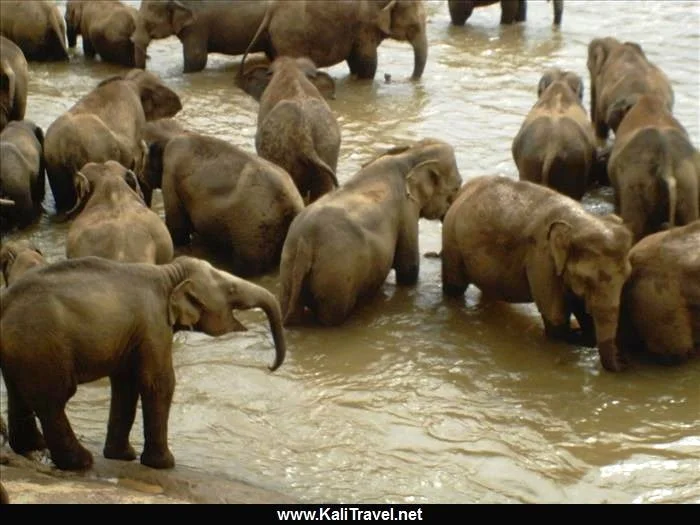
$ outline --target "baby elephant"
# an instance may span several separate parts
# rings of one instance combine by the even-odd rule
[[[615,214],[602,217],[587,213],[579,202],[543,186],[525,181],[516,181],[502,176],[481,176],[468,181],[447,213],[443,224],[442,279],[444,293],[451,296],[462,296],[470,283],[476,285],[484,296],[513,303],[535,302],[543,320],[546,336],[579,343],[572,336],[570,325],[571,313],[576,317],[588,344],[596,341],[603,368],[612,371],[621,371],[626,364],[615,343],[622,287],[630,272],[628,256],[632,241],[630,233]]]
[[[608,173],[614,190],[618,212],[632,232],[636,241],[647,235],[668,227],[684,225],[700,218],[700,154],[691,141],[685,129],[672,114],[663,98],[647,94],[618,105],[612,110],[614,121],[620,121],[608,163]]]
[[[124,262],[141,262],[159,264],[170,262],[174,253],[173,242],[165,224],[158,214],[145,205],[140,191],[136,175],[116,161],[108,161],[104,163],[88,163],[75,175],[77,202],[75,209],[80,211],[68,230],[66,242],[66,254],[69,259],[93,255]]]
[[[10,286],[28,271],[44,266],[48,263],[43,256],[42,252],[30,240],[19,240],[17,241],[4,241],[0,250],[0,267],[6,286]]]
[[[635,245],[630,252],[632,272],[623,290],[619,342],[621,348],[644,350],[660,361],[669,364],[682,363],[693,355],[700,355],[700,219],[686,225],[647,236]]]
[[[419,219],[437,220],[443,217],[462,183],[452,147],[445,142],[433,139],[425,139],[410,146],[403,146],[392,149],[367,164],[338,190],[326,195],[303,210],[293,221],[283,247],[280,271],[282,309],[286,325],[302,322],[305,307],[313,312],[320,323],[327,325],[341,325],[361,300],[374,297],[391,270],[395,270],[397,284],[412,285],[417,283],[420,259],[418,241]]]
[[[28,89],[28,82],[29,74],[27,61],[21,49],[12,41],[0,34],[0,132],[11,121],[24,119],[26,108]]]
[[[341,133],[335,116],[319,90],[307,77],[315,78],[318,74],[315,64],[307,58],[296,58],[281,56],[274,61],[270,68],[272,76],[260,99],[255,142],[257,153],[262,157],[282,167],[290,174],[305,202],[309,203],[338,187],[336,172],[341,140]]]
[[[175,384],[172,356],[173,333],[186,328],[216,336],[245,329],[234,315],[234,310],[260,308],[267,314],[277,353],[271,371],[283,364],[286,348],[279,305],[274,295],[264,288],[216,268],[206,261],[190,257],[179,257],[164,265],[118,262],[95,256],[61,261],[29,272],[11,286],[0,290],[0,365],[7,389],[9,437],[10,447],[19,455],[48,447],[52,460],[59,469],[78,470],[90,468],[93,455],[79,443],[65,413],[66,404],[77,391],[78,385],[109,376],[112,394],[104,454],[106,458],[130,461],[137,457],[129,438],[140,398],[143,417],[144,447],[140,463],[155,468],[172,468],[175,462],[168,445],[168,421]],[[39,418],[43,434],[39,431],[34,415]]]
[[[0,133],[0,196],[13,201],[14,205],[10,206],[0,206],[0,222],[5,230],[15,226],[24,227],[33,222],[42,212],[42,204],[45,194],[45,170],[43,158],[43,147],[44,137],[42,129],[33,122],[27,119],[20,121],[12,121]]]
[[[581,199],[591,183],[591,170],[596,157],[596,142],[592,127],[585,109],[582,104],[583,84],[581,77],[574,73],[554,68],[543,75],[538,86],[538,100],[527,116],[512,144],[512,154],[518,169],[520,180],[526,180],[547,186],[577,200]]]
[[[131,36],[135,29],[138,10],[132,6],[128,6],[118,0],[68,0],[66,4],[65,17],[68,47],[72,48],[76,46],[77,40],[77,35],[82,35],[82,42],[84,55],[89,58],[94,58],[97,54],[104,61],[123,65],[129,67],[134,67],[134,45],[131,41]]]

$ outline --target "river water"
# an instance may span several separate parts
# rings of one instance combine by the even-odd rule
[[[596,350],[545,341],[540,318],[533,306],[480,302],[478,289],[470,288],[462,306],[442,300],[438,259],[422,259],[418,285],[398,289],[391,273],[377,299],[339,328],[289,328],[286,363],[275,374],[267,371],[274,350],[264,315],[256,310],[240,315],[250,331],[217,338],[191,333],[177,333],[174,354],[177,383],[169,425],[170,445],[178,463],[223,478],[235,478],[280,491],[305,502],[392,503],[611,503],[656,502],[700,503],[700,359],[675,369],[639,362],[621,375],[602,371]],[[694,1],[566,2],[561,29],[552,28],[551,3],[530,1],[527,23],[500,28],[498,5],[476,10],[465,27],[451,27],[446,1],[427,1],[430,54],[423,79],[410,83],[413,57],[409,44],[387,40],[380,46],[378,74],[374,82],[352,80],[344,63],[328,69],[337,82],[337,97],[330,103],[343,129],[338,178],[342,183],[383,148],[432,135],[453,144],[463,179],[491,173],[518,177],[510,152],[511,142],[535,99],[537,82],[545,69],[556,65],[581,74],[585,84],[584,104],[588,107],[587,44],[592,38],[609,35],[638,42],[671,79],[676,95],[675,112],[697,146],[700,142],[700,4]],[[176,118],[190,129],[219,137],[254,152],[257,102],[233,86],[240,57],[210,55],[206,70],[183,76],[181,43],[174,37],[151,43],[149,67],[181,95],[184,107]],[[32,64],[27,116],[44,128],[102,79],[123,70],[116,66],[84,60],[79,39],[77,51],[69,64]],[[67,409],[77,436],[96,444],[104,441],[109,402],[107,380],[81,386]],[[64,258],[65,226],[43,218],[37,226],[9,237],[33,239],[52,262]],[[440,223],[421,221],[420,251],[440,250]],[[610,191],[602,190],[584,200],[593,211],[610,211]],[[279,289],[276,273],[253,279],[276,293]],[[138,451],[143,446],[140,410],[131,438]],[[153,207],[163,213],[158,193]]]

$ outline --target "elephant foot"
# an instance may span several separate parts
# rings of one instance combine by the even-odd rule
[[[598,347],[601,363],[604,369],[613,372],[621,372],[628,368],[629,364],[627,359],[618,349],[613,340],[599,342]]]
[[[9,439],[10,446],[15,453],[22,455],[35,450],[43,450],[47,448],[46,442],[44,437],[38,429],[33,414],[26,421],[21,424],[16,425],[15,428],[11,428]]]
[[[74,471],[81,470],[86,470],[92,467],[93,463],[93,458],[91,453],[79,444],[76,447],[69,450],[60,450],[62,451],[51,450],[51,458],[56,467],[62,470],[70,470]]]
[[[104,457],[108,459],[120,460],[127,461],[131,461],[136,459],[137,455],[135,449],[127,442],[126,444],[118,446],[112,445],[105,445],[103,452]]]
[[[451,297],[459,297],[463,296],[467,289],[468,285],[462,285],[446,283],[443,283],[442,287],[443,295]]]
[[[156,469],[166,469],[174,467],[175,463],[174,457],[171,452],[167,448],[163,451],[149,450],[145,448],[141,456],[141,464]]]

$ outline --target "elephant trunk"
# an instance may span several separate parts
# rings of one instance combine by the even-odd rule
[[[71,48],[75,48],[77,44],[77,31],[73,24],[74,23],[66,23],[66,32],[68,47]]]
[[[147,49],[151,40],[151,38],[142,21],[137,16],[136,27],[130,39],[134,46],[134,68],[146,69]]]
[[[275,371],[283,363],[286,353],[286,342],[283,329],[281,312],[278,300],[271,292],[257,285],[250,283],[250,290],[244,291],[244,295],[252,300],[246,301],[245,307],[250,308],[261,308],[265,313],[269,322],[275,346],[276,354],[274,362],[269,368],[271,371]]]
[[[619,306],[614,308],[598,309],[593,309],[592,313],[596,334],[597,343],[600,359],[603,367],[607,370],[613,372],[619,372],[625,369],[627,365],[626,360],[618,348],[616,343],[619,318]]]
[[[428,50],[428,44],[426,31],[420,31],[411,41],[414,51],[414,69],[412,75],[412,79],[419,79],[422,75],[427,62]]]

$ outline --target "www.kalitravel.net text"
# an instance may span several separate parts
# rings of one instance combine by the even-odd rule
[[[330,507],[319,507],[318,509],[312,510],[277,510],[277,516],[280,521],[295,521],[299,520],[310,521],[344,521],[348,520],[367,521],[414,521],[423,519],[421,507],[415,510],[398,510],[391,507],[387,509],[379,510],[374,510],[362,509],[358,507],[342,507],[338,508]]]

